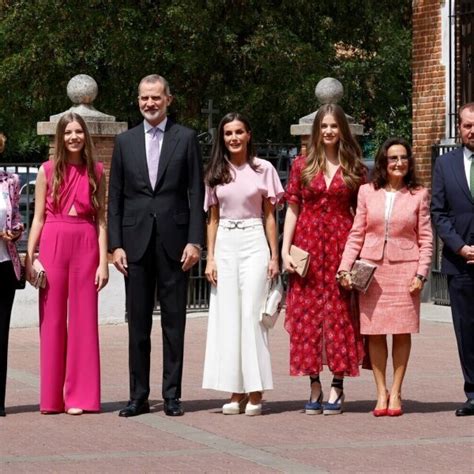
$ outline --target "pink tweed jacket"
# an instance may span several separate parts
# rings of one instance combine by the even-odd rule
[[[385,246],[385,193],[383,189],[375,190],[370,182],[360,187],[358,197],[357,212],[346,244],[338,271],[349,271],[357,257],[376,261],[383,259],[384,249],[389,262],[418,261],[417,273],[427,278],[431,263],[433,240],[429,208],[429,193],[424,187],[411,192],[405,187],[396,194],[388,226],[387,242]]]
[[[7,213],[6,230],[14,230],[23,229],[21,218],[19,211],[20,185],[18,175],[9,173],[0,170],[0,192],[6,197],[7,207]],[[11,242],[7,242],[7,248],[10,255],[11,259],[17,279],[20,279],[20,261],[15,243]]]

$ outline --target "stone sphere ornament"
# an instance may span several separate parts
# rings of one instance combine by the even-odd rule
[[[88,105],[92,104],[97,96],[98,92],[98,87],[97,83],[91,76],[84,74],[79,74],[70,79],[67,85],[67,94],[70,100],[75,104],[83,104]]]
[[[316,97],[320,104],[326,104],[331,103],[336,104],[340,100],[341,100],[344,94],[344,90],[341,82],[334,78],[326,77],[318,82],[315,89],[315,93]]]

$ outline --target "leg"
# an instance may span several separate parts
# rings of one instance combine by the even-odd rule
[[[65,376],[66,346],[67,334],[67,308],[69,261],[70,250],[67,244],[69,240],[63,235],[64,228],[62,223],[46,223],[43,228],[40,244],[39,259],[45,268],[47,277],[46,287],[39,290],[40,336],[40,408],[41,412],[62,412],[64,408],[63,391]]]
[[[234,404],[229,407],[225,407],[225,412],[240,413],[240,407],[233,405],[243,398],[245,390],[242,371],[241,336],[242,331],[241,304],[238,269],[239,265],[238,251],[239,241],[232,235],[236,232],[225,229],[218,229],[215,248],[215,257],[218,275],[217,287],[211,287],[211,291],[206,346],[203,380],[203,388],[229,392],[233,392],[230,403]]]
[[[0,286],[0,415],[4,416],[5,404],[6,381],[7,373],[8,341],[11,314],[15,292],[15,276],[11,261],[0,263],[0,281],[2,282]]]
[[[377,391],[377,401],[376,410],[387,409],[388,395],[386,385],[386,371],[388,352],[386,337],[385,335],[370,335],[368,338],[369,353]]]
[[[267,295],[270,282],[267,278],[268,263],[270,258],[268,246],[262,226],[245,230],[240,236],[238,281],[241,297],[241,311],[240,346],[239,350],[242,367],[242,374],[245,392],[251,392],[250,399],[251,403],[261,403],[261,391],[273,389],[272,368],[268,340],[268,331],[260,322],[261,313]]]
[[[157,279],[158,291],[158,298],[160,303],[163,346],[163,370],[162,395],[164,399],[176,399],[181,397],[181,384],[182,378],[186,316],[187,287],[189,272],[183,272],[181,268],[182,263],[171,259],[166,253],[160,242],[156,242],[156,257],[158,264],[158,275]]]
[[[451,306],[453,322],[457,343],[459,355],[464,378],[464,390],[468,399],[474,400],[474,336],[474,314],[472,310],[474,290],[474,272],[448,276],[448,286],[451,302]]]
[[[100,411],[100,364],[98,322],[98,294],[94,281],[95,273],[99,263],[98,247],[96,230],[93,224],[85,223],[71,225],[78,230],[70,237],[74,244],[75,252],[72,256],[69,274],[69,308],[66,371],[64,391],[65,409],[76,408],[92,412]]]
[[[390,394],[389,409],[394,410],[401,409],[401,388],[406,371],[411,348],[411,334],[393,334],[393,341],[392,353],[393,363],[393,382]]]
[[[150,245],[141,261],[129,263],[127,283],[127,294],[126,299],[127,305],[129,340],[130,400],[147,401],[150,391],[150,368],[151,336],[153,308],[155,303],[156,281],[156,263],[152,246]]]

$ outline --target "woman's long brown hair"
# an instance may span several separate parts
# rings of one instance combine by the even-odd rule
[[[317,173],[326,171],[326,158],[322,139],[321,126],[322,121],[326,115],[332,115],[338,125],[340,134],[339,147],[338,151],[340,164],[344,181],[349,188],[356,190],[361,183],[367,172],[367,168],[363,163],[361,158],[362,154],[360,147],[352,134],[345,114],[343,110],[339,105],[333,104],[325,104],[320,107],[317,112],[313,124],[310,145],[305,167],[302,172],[302,182],[304,186],[309,186],[312,180]]]
[[[84,132],[84,146],[81,153],[81,158],[86,166],[91,193],[91,200],[94,208],[97,212],[100,208],[98,196],[99,183],[95,171],[95,161],[93,155],[93,142],[86,124],[84,120],[79,114],[72,112],[68,112],[62,115],[57,125],[55,139],[55,146],[53,160],[53,170],[52,193],[53,201],[56,208],[59,208],[60,200],[60,189],[63,182],[67,159],[68,152],[65,146],[64,137],[66,128],[69,123],[78,122]]]

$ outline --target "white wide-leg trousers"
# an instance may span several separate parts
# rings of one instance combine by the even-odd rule
[[[217,287],[212,287],[211,291],[203,382],[203,388],[238,393],[245,393],[273,389],[272,373],[267,331],[259,320],[268,290],[267,270],[270,255],[261,219],[244,219],[237,227],[233,227],[233,221],[221,220],[216,236],[215,255],[217,270]]]

